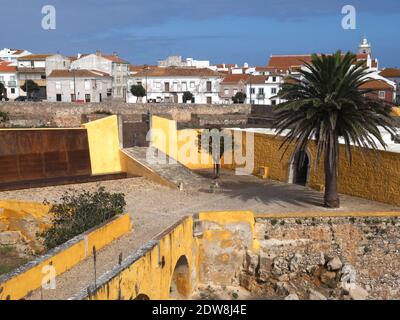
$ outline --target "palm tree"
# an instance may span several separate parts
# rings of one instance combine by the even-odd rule
[[[305,151],[309,143],[313,140],[316,145],[316,165],[324,157],[325,186],[324,205],[329,208],[338,208],[340,203],[337,191],[337,181],[339,149],[339,138],[343,139],[345,147],[345,152],[350,164],[352,160],[351,144],[364,148],[377,149],[379,144],[386,149],[386,145],[381,135],[379,127],[394,135],[393,121],[390,115],[391,104],[373,97],[369,94],[373,90],[364,90],[359,87],[371,80],[368,77],[369,73],[362,60],[357,62],[356,56],[351,53],[343,54],[339,51],[333,55],[312,55],[312,63],[304,63],[306,68],[300,70],[300,80],[291,77],[283,86],[277,97],[287,101],[275,107],[276,117],[275,126],[277,135],[282,135],[284,130],[288,130],[282,143],[281,148],[285,146],[284,153],[286,153],[290,145],[294,145],[294,155]]]

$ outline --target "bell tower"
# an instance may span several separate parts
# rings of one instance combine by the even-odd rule
[[[371,55],[372,53],[372,49],[371,45],[368,41],[365,35],[360,45],[359,46],[359,51],[357,51],[361,54],[367,54]]]

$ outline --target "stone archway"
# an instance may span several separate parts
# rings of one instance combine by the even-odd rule
[[[301,185],[306,186],[308,183],[311,164],[311,157],[309,151],[300,151],[293,155],[293,156],[289,166],[289,172],[288,183]]]
[[[191,281],[189,264],[186,256],[181,256],[178,260],[175,267],[171,280],[170,289],[170,300],[180,300],[189,299],[191,292]]]

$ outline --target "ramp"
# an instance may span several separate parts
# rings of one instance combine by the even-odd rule
[[[122,156],[131,164],[131,169],[125,168],[126,172],[146,177],[153,181],[173,188],[177,188],[182,184],[184,190],[192,190],[209,189],[211,183],[208,179],[201,176],[190,170],[167,155],[156,149],[151,147],[135,147],[131,148],[122,149]],[[166,161],[160,161],[160,159],[164,160]]]

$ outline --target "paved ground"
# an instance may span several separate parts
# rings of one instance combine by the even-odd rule
[[[37,201],[57,201],[65,190],[69,189],[80,190],[94,190],[99,186],[104,186],[108,190],[114,192],[122,192],[126,194],[127,207],[126,211],[131,214],[135,230],[101,250],[98,254],[97,274],[100,275],[117,264],[120,252],[125,257],[132,253],[145,243],[181,217],[202,211],[219,210],[251,210],[256,213],[308,211],[320,211],[333,212],[322,207],[322,194],[313,190],[299,186],[261,180],[252,176],[234,176],[231,171],[222,171],[220,190],[212,194],[208,188],[199,191],[187,191],[172,190],[152,183],[143,178],[139,178],[64,186],[5,192],[0,192],[0,199],[23,199]],[[81,289],[85,288],[94,281],[93,260],[89,258],[57,278],[57,289],[43,292],[37,291],[32,294],[31,299],[67,299]],[[337,211],[398,211],[400,208],[349,196],[341,195],[342,207]],[[201,174],[206,177],[210,177],[210,171],[205,171]]]

